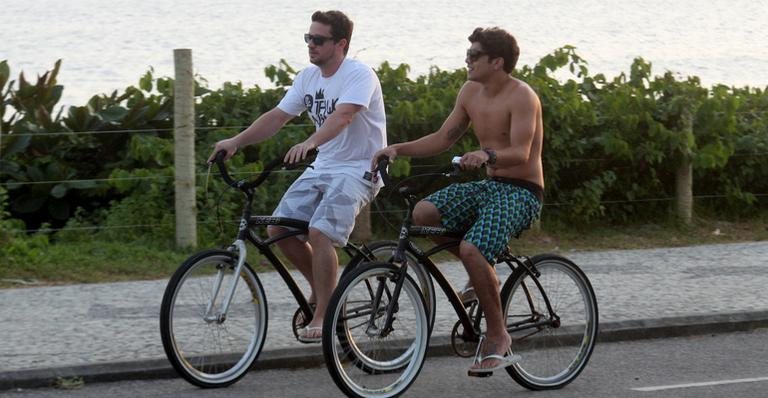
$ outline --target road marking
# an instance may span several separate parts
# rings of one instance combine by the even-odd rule
[[[641,387],[637,388],[631,388],[631,390],[647,392],[664,390],[684,388],[708,386],[742,383],[757,382],[764,381],[768,381],[768,377],[761,377],[757,378],[751,378],[739,379],[716,381],[693,383],[682,384],[661,386]]]

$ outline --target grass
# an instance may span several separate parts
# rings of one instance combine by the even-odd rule
[[[570,229],[549,233],[542,231],[532,231],[523,240],[522,249],[526,252],[565,252],[577,250],[582,251],[625,249],[639,249],[661,247],[674,247],[768,240],[768,230],[764,221],[750,221],[732,222],[705,220],[696,220],[691,226],[650,224],[627,226],[608,226],[586,229]]]
[[[28,245],[18,250],[5,250],[5,254],[0,260],[0,288],[25,287],[29,286],[108,282],[132,280],[167,279],[174,271],[194,250],[161,249],[140,244],[88,241],[88,242]],[[559,252],[628,249],[683,246],[768,240],[768,229],[764,220],[729,222],[698,219],[691,226],[671,225],[595,226],[588,228],[561,228],[549,226],[525,232],[521,238],[512,242],[513,252],[523,254],[532,254],[544,252]],[[259,271],[271,269],[268,264],[251,249],[248,262]],[[448,253],[440,253],[434,260],[439,261],[453,259]],[[348,259],[342,254],[339,261],[344,264]]]
[[[23,255],[10,255],[0,260],[0,287],[36,285],[41,284],[50,285],[80,283],[89,283],[146,279],[167,278],[189,254],[170,250],[165,250],[136,245],[111,242],[101,242],[89,241],[74,243],[51,244],[44,248],[39,247],[28,251]]]

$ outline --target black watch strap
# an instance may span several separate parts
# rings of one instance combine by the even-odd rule
[[[485,148],[481,150],[483,150],[488,156],[488,159],[487,164],[491,164],[492,165],[496,163],[497,158],[496,153],[494,150]]]

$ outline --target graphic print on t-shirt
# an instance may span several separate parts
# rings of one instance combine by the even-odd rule
[[[330,99],[325,99],[325,94],[322,88],[315,93],[314,99],[311,94],[306,94],[304,98],[304,104],[306,107],[308,115],[310,116],[318,128],[323,125],[324,122],[327,118],[335,109],[338,98]]]

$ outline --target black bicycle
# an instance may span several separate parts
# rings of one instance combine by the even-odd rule
[[[407,205],[408,211],[403,221],[392,260],[361,263],[344,276],[331,297],[323,328],[323,353],[329,371],[335,383],[347,395],[353,397],[395,397],[405,392],[418,376],[424,362],[431,330],[430,310],[423,298],[419,284],[407,271],[414,263],[426,269],[447,296],[458,318],[451,335],[453,349],[459,356],[470,357],[479,350],[483,314],[476,301],[468,303],[462,301],[454,288],[430,258],[434,254],[458,245],[462,237],[445,229],[412,225],[412,214],[416,201],[417,189],[402,187],[398,192]],[[598,309],[595,295],[587,276],[570,260],[556,254],[543,254],[530,257],[512,255],[508,247],[499,257],[497,264],[505,264],[513,270],[501,289],[502,307],[508,330],[513,339],[512,348],[521,355],[523,360],[505,369],[514,380],[528,389],[537,390],[561,388],[574,380],[587,364],[595,345],[598,329]],[[417,237],[454,237],[453,241],[437,245],[424,252],[410,238]],[[388,179],[386,172],[387,158],[378,163],[378,171],[386,183]],[[445,175],[455,175],[459,169],[454,162],[454,171]]]
[[[165,289],[160,312],[160,329],[163,346],[167,357],[177,372],[190,383],[205,388],[228,386],[243,377],[260,354],[266,337],[268,316],[266,294],[258,276],[246,261],[247,242],[251,243],[279,274],[298,304],[292,323],[293,335],[298,337],[298,330],[307,325],[312,318],[314,309],[309,303],[286,267],[273,251],[272,244],[287,238],[308,233],[308,223],[300,220],[267,216],[253,216],[251,211],[256,187],[263,183],[273,170],[285,166],[280,158],[269,163],[254,181],[236,181],[231,178],[223,161],[224,152],[219,152],[214,160],[227,184],[243,192],[245,200],[235,241],[226,250],[214,249],[202,251],[189,257],[174,273]],[[390,259],[397,247],[393,242],[378,242],[366,245],[348,244],[344,249],[351,259],[342,272],[342,277],[364,262]],[[434,319],[435,292],[432,282],[427,271],[420,267],[415,258],[409,258],[408,275],[418,282],[422,297],[430,316],[430,326]],[[289,232],[266,239],[257,233],[269,225],[288,227]]]

